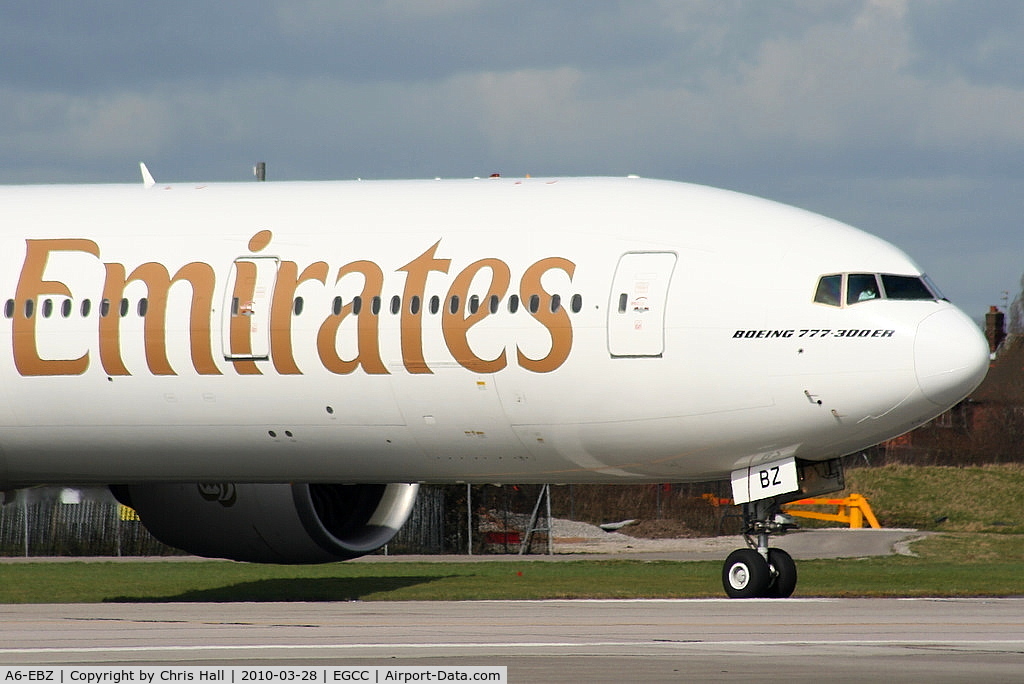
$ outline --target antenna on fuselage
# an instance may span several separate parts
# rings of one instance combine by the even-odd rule
[[[139,162],[140,169],[143,179],[144,187],[149,188],[155,186],[156,182],[144,162]]]

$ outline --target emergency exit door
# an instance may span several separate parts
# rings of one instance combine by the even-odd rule
[[[631,252],[621,255],[613,278],[608,311],[608,348],[612,357],[660,357],[664,352],[665,318],[668,290],[678,255],[671,252]]]

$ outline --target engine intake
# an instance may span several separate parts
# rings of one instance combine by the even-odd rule
[[[146,528],[161,542],[196,555],[262,563],[307,564],[341,561],[371,553],[389,542],[411,514],[419,485],[402,483],[345,485],[329,484],[161,484],[115,485],[110,488],[118,500],[135,509]]]

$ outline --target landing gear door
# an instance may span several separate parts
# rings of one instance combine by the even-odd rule
[[[612,357],[660,357],[664,351],[664,337],[665,315],[669,285],[678,255],[671,252],[632,252],[621,255],[613,280],[608,311],[608,348]]]
[[[731,479],[734,503],[741,504],[780,496],[799,490],[799,486],[796,459],[792,457],[791,457],[753,467],[738,470],[731,472]]]
[[[226,288],[222,322],[222,346],[225,359],[230,360],[252,359],[260,360],[269,358],[269,329],[271,303],[279,262],[275,257],[242,257],[235,260]]]

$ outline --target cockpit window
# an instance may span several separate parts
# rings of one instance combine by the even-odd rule
[[[941,291],[929,277],[927,274],[922,274],[921,279],[932,293],[935,299],[948,301]]]
[[[879,290],[876,278],[874,274],[849,274],[847,282],[847,297],[846,301],[848,305],[879,298]]]
[[[944,298],[926,276],[914,276],[887,274],[860,273],[826,275],[819,278],[814,298],[814,302],[838,307],[854,305],[866,301],[877,299],[908,300],[939,300]]]
[[[890,299],[909,300],[934,300],[936,297],[921,278],[910,276],[888,275],[881,275],[882,281],[885,291],[886,297]]]
[[[818,284],[814,299],[815,302],[825,304],[832,306],[840,306],[841,298],[841,291],[842,275],[830,275],[821,277]]]

